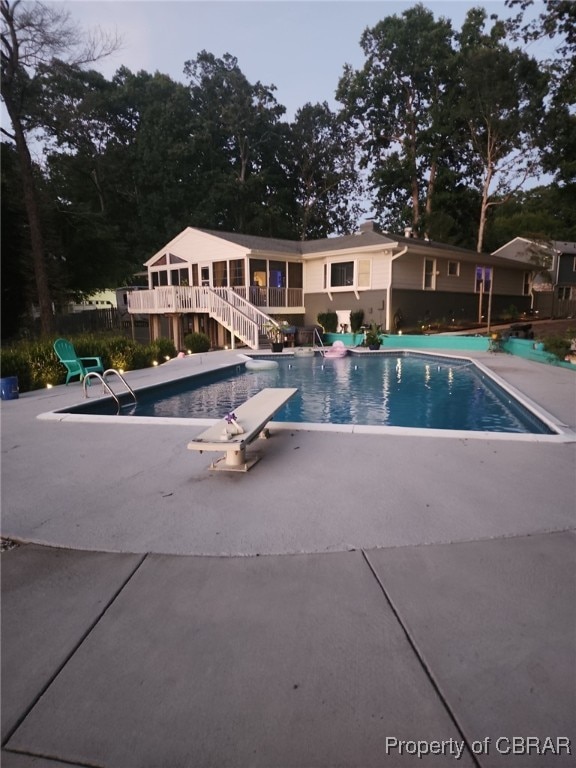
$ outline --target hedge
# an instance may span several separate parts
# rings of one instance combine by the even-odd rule
[[[3,347],[0,351],[0,373],[1,377],[18,376],[19,392],[24,392],[44,388],[49,385],[64,384],[66,379],[66,368],[58,359],[53,348],[55,338],[38,341],[22,341]],[[79,357],[101,356],[105,369],[110,368],[121,369],[125,371],[150,367],[156,362],[162,362],[168,357],[176,357],[176,350],[173,343],[168,339],[159,339],[148,345],[143,345],[122,336],[103,336],[88,334],[69,337]]]

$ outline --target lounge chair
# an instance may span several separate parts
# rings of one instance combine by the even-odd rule
[[[104,372],[104,367],[100,357],[91,357],[79,358],[72,343],[65,339],[60,338],[55,341],[53,345],[55,351],[61,363],[65,365],[67,370],[66,383],[67,385],[72,377],[79,376],[80,383],[88,373],[92,371],[102,373]]]

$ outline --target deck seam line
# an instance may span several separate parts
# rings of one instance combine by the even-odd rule
[[[29,705],[25,707],[23,712],[17,719],[14,725],[8,731],[2,742],[1,747],[9,750],[8,743],[14,734],[22,724],[34,708],[78,650],[99,623],[140,568],[150,553],[144,553],[132,570],[123,581],[75,644],[43,686],[42,686]]]
[[[363,548],[361,551],[366,563],[377,583],[386,601],[398,623],[410,647],[417,659],[426,676],[453,724],[457,732],[465,744],[469,755],[476,768],[482,768],[481,764],[471,748],[472,741],[465,734],[453,710],[449,704],[441,689],[439,682],[437,682],[430,667],[425,660],[408,628],[403,621],[398,610],[392,600],[381,579],[377,573],[370,560],[366,551]]]

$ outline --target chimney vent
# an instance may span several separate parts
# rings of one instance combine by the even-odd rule
[[[378,226],[374,220],[367,220],[360,225],[359,229],[360,233],[369,232],[379,232]]]

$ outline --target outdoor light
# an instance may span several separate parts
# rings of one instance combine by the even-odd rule
[[[192,353],[192,351],[188,349],[187,352],[188,355],[191,355]]]
[[[402,333],[402,330],[399,330],[398,333],[398,335],[402,335],[403,331]]]
[[[229,346],[228,348],[228,345],[225,345],[224,348],[226,350],[228,350]]]
[[[154,360],[153,362],[153,366],[158,366],[158,361]]]
[[[170,359],[170,356],[167,355],[163,358],[167,361],[171,360]]]
[[[46,388],[49,389],[53,387],[53,386],[51,383],[47,383]]]
[[[120,374],[124,374],[124,369],[120,368],[119,371]]]

